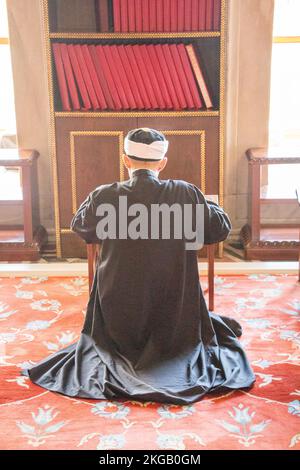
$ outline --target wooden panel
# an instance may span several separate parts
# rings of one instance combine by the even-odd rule
[[[137,122],[136,118],[116,119],[75,117],[63,118],[57,117],[56,123],[57,162],[58,168],[58,191],[59,201],[60,223],[61,228],[68,228],[74,212],[74,189],[77,190],[76,199],[76,203],[77,207],[92,189],[102,184],[120,180],[120,161],[118,136],[109,136],[98,134],[104,132],[124,132],[124,137],[130,129],[137,127]],[[71,145],[72,137],[74,141],[75,168],[73,168],[73,177],[75,174],[75,189],[72,183],[72,164]],[[87,132],[86,135],[80,133]],[[96,135],[92,134],[94,131]]]
[[[102,184],[107,184],[120,179],[119,146],[119,139],[118,135],[113,136],[100,134],[92,135],[88,130],[86,134],[73,134],[74,142],[74,152],[73,156],[75,165],[74,173],[75,185],[72,189],[76,196],[76,211],[80,204],[93,189]]]

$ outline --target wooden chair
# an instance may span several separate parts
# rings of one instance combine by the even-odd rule
[[[208,299],[209,299],[208,303],[208,307],[210,311],[214,311],[214,260],[216,244],[212,244],[210,245],[206,245],[207,250],[208,266]],[[88,273],[89,279],[89,291],[91,291],[94,275],[96,268],[97,263],[101,248],[101,244],[87,244]]]

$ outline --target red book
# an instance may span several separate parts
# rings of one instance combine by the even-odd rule
[[[100,108],[101,109],[106,109],[107,105],[101,86],[99,82],[97,73],[93,62],[90,53],[89,49],[87,44],[82,44],[81,48],[83,55],[89,74],[91,78],[92,84],[95,91]]]
[[[184,15],[185,9],[184,0],[178,0],[178,14],[177,12],[178,20],[178,31],[184,31]]]
[[[191,31],[192,27],[192,0],[184,0],[184,31]]]
[[[195,108],[199,109],[203,107],[203,104],[201,98],[195,79],[188,55],[185,46],[181,43],[182,44],[177,44],[177,47],[185,73],[189,86],[192,95]]]
[[[205,82],[204,76],[202,71],[197,57],[194,48],[192,44],[188,44],[190,45],[185,46],[196,78],[201,93],[204,101],[207,108],[212,108],[213,106],[212,99],[210,95],[209,91]]]
[[[88,110],[92,108],[91,104],[83,77],[77,58],[74,47],[76,47],[72,44],[67,45],[67,46],[71,63],[74,73],[76,80],[84,106],[83,110]]]
[[[178,30],[178,1],[176,0],[170,0],[170,10],[171,14],[170,25],[170,30],[173,32],[177,32]]]
[[[121,31],[124,32],[128,32],[129,27],[128,22],[128,7],[127,0],[120,0],[120,4],[121,20]]]
[[[69,91],[72,103],[73,110],[80,110],[80,105],[77,88],[75,82],[72,68],[68,52],[67,45],[63,43],[60,44],[61,55],[65,72],[66,77]]]
[[[153,44],[149,44],[147,47],[150,58],[152,65],[156,71],[156,75],[157,79],[166,108],[168,109],[172,109],[173,107],[172,101],[169,93],[168,90],[163,71],[160,64],[157,54],[156,50]]]
[[[141,54],[145,63],[148,74],[148,76],[151,82],[152,86],[158,105],[159,109],[165,109],[166,106],[162,95],[158,81],[156,75],[157,74],[156,67],[153,67],[150,56],[148,50],[148,46],[144,44],[139,46]]]
[[[192,6],[191,4],[192,11],[191,31],[198,31],[199,10],[199,0],[192,0]]]
[[[162,47],[163,52],[170,72],[178,100],[180,104],[181,109],[187,108],[187,104],[182,88],[177,72],[176,66],[173,60],[172,53],[171,55],[170,49],[170,45],[168,44],[163,44]]]
[[[109,20],[108,1],[110,0],[95,0],[96,18],[98,29],[101,32],[108,32],[109,30]]]
[[[119,110],[122,109],[122,104],[111,72],[107,61],[106,56],[104,53],[102,44],[95,47],[97,48],[96,49],[100,64],[104,73],[108,86],[111,93],[114,104],[115,109]]]
[[[144,82],[147,93],[148,94],[151,105],[151,109],[155,109],[159,108],[159,105],[156,99],[156,98],[149,76],[148,71],[147,64],[144,63],[143,57],[141,53],[140,45],[133,45],[132,47],[142,78]]]
[[[142,7],[142,0],[134,0],[135,21],[135,27],[136,32],[142,32],[143,30],[143,26]]]
[[[136,31],[135,18],[135,1],[133,0],[127,0],[128,8],[128,31],[130,32],[134,32]]]
[[[144,109],[144,104],[141,96],[136,78],[131,65],[132,65],[128,58],[125,48],[123,44],[118,46],[118,50],[128,81],[136,103],[137,108],[140,109]]]
[[[162,45],[160,44],[156,44],[158,45],[154,45],[161,68],[167,87],[169,93],[173,104],[173,109],[178,110],[180,109],[180,105],[175,89],[169,69],[162,49]]]
[[[218,31],[220,30],[220,26],[221,10],[221,0],[214,0],[213,11],[213,30]]]
[[[115,109],[115,107],[110,91],[108,84],[106,79],[101,65],[99,59],[95,45],[89,45],[89,50],[96,70],[98,77],[99,82],[101,86],[103,93],[109,109]]]
[[[213,26],[213,6],[214,0],[206,0],[206,14],[205,25],[205,29],[208,31],[212,30]]]
[[[113,18],[114,28],[114,32],[121,32],[121,10],[120,1],[122,0],[113,0]]]
[[[137,85],[142,99],[144,104],[145,109],[151,109],[151,105],[149,97],[146,89],[144,83],[143,78],[140,72],[139,67],[132,48],[132,45],[125,45],[124,48],[131,66],[134,76],[135,76]]]
[[[87,66],[84,59],[82,51],[82,45],[78,44],[77,43],[74,47],[75,53],[80,67],[85,84],[92,104],[94,110],[96,110],[100,108],[97,98],[88,70]]]
[[[120,77],[111,51],[111,46],[109,45],[103,45],[103,50],[105,55],[116,87],[122,104],[123,109],[128,109],[130,108],[122,82],[122,77]]]
[[[142,0],[142,31],[145,32],[149,32],[150,28],[150,23],[149,0]]]
[[[63,110],[66,111],[70,111],[71,109],[66,78],[64,69],[61,55],[60,44],[58,43],[53,43],[52,45],[57,76],[60,93],[62,104]]]
[[[123,88],[124,88],[124,92],[129,104],[131,110],[132,109],[136,109],[137,107],[132,91],[129,84],[126,72],[123,66],[119,52],[119,46],[115,45],[111,45],[107,47],[109,47],[114,61],[115,66],[118,71],[118,74],[122,82]]]
[[[199,31],[205,31],[206,27],[206,0],[199,0],[199,17],[198,21]]]
[[[163,31],[166,32],[170,32],[171,28],[171,13],[170,0],[164,0],[163,5]]]
[[[163,4],[164,0],[156,0],[156,16],[157,28],[157,32],[162,32],[164,31],[163,18]]]
[[[157,4],[156,0],[150,0],[149,5],[149,31],[152,32],[156,32],[157,30],[156,20],[157,8]]]
[[[182,87],[183,91],[187,104],[188,108],[192,108],[194,107],[194,103],[192,95],[189,86],[186,76],[185,71],[182,65],[181,59],[176,44],[171,44],[169,46],[173,59],[178,75],[180,83]]]

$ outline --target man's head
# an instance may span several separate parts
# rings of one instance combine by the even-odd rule
[[[168,142],[163,134],[155,129],[147,128],[137,128],[128,132],[127,136],[125,137],[124,146],[123,162],[130,174],[133,171],[137,169],[148,169],[158,173],[163,170],[167,162],[167,158],[165,157],[168,147]]]

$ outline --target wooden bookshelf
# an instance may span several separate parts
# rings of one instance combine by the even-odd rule
[[[224,181],[224,132],[225,100],[225,49],[227,0],[221,0],[220,31],[148,32],[134,33],[100,32],[93,23],[87,25],[88,30],[82,30],[81,26],[88,24],[83,12],[81,25],[78,12],[74,13],[76,17],[76,28],[71,25],[68,30],[63,25],[58,28],[55,8],[56,0],[41,0],[42,4],[45,37],[44,41],[49,91],[50,121],[50,148],[54,196],[56,247],[57,257],[86,257],[85,245],[70,229],[70,222],[75,210],[90,191],[99,185],[128,178],[121,163],[121,156],[123,152],[123,140],[130,129],[138,127],[150,127],[159,129],[166,134],[170,143],[168,154],[168,165],[161,175],[162,178],[185,179],[199,186],[204,193],[218,195],[220,205],[223,205]],[[97,44],[166,43],[181,42],[186,44],[194,43],[201,52],[201,58],[205,66],[215,108],[209,109],[174,111],[170,110],[124,111],[62,111],[52,52],[52,42]],[[90,5],[90,1],[81,3],[85,8]]]

